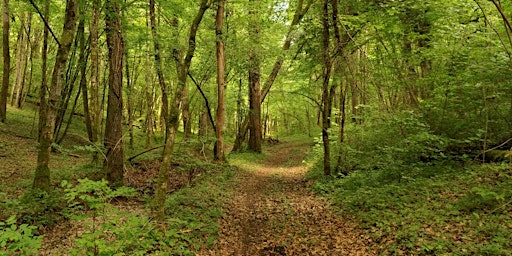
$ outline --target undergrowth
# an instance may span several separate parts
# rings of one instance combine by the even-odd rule
[[[360,220],[363,228],[371,237],[371,242],[382,255],[512,255],[512,190],[512,169],[508,163],[498,163],[482,164],[469,161],[461,157],[451,157],[444,153],[444,149],[450,141],[431,134],[426,126],[418,120],[406,115],[403,121],[395,119],[384,121],[385,125],[368,132],[352,128],[356,135],[350,135],[347,143],[340,148],[346,157],[342,167],[348,169],[348,175],[335,173],[331,178],[322,176],[320,145],[309,156],[310,171],[307,178],[315,180],[313,191],[329,198],[344,214],[348,214]]]

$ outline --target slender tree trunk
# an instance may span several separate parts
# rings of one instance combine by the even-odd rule
[[[78,27],[77,37],[79,37],[80,51],[79,61],[80,75],[80,87],[79,87],[82,92],[82,96],[84,112],[84,119],[89,141],[93,142],[93,130],[90,110],[89,107],[89,99],[87,85],[87,61],[85,32],[84,29],[85,25],[85,21],[83,17],[81,17],[79,22]]]
[[[91,95],[90,100],[92,136],[91,143],[97,143],[100,141],[101,133],[101,125],[103,117],[102,104],[102,98],[100,97],[100,93],[99,70],[100,66],[99,55],[99,8],[99,0],[93,0],[92,7],[92,17],[90,29],[91,45],[91,62],[90,89]],[[93,153],[93,162],[99,162],[98,156],[100,155],[97,153]]]
[[[192,132],[191,127],[192,129],[191,121],[190,102],[188,94],[188,89],[185,85],[185,87],[182,94],[182,104],[181,102],[182,108],[182,109],[183,131],[184,129],[183,138],[184,139],[188,139],[190,136]],[[184,80],[186,80],[186,74]],[[188,72],[188,67],[187,69],[187,74]]]
[[[246,139],[246,134],[248,126],[248,118],[244,118],[244,114],[242,110],[243,97],[242,92],[242,80],[240,77],[238,86],[237,107],[237,131],[232,151],[235,152],[241,152],[243,147],[243,143]]]
[[[259,13],[257,12],[257,8],[250,8],[249,15],[249,36],[252,41],[251,50],[249,54],[249,72],[248,76],[249,86],[249,136],[248,149],[254,152],[261,153],[262,132],[261,129],[261,66],[259,52],[259,44],[260,40],[259,29]],[[257,2],[252,0],[250,1],[253,5]]]
[[[168,121],[169,109],[168,111],[169,103],[168,97],[169,93],[169,89],[165,82],[165,78],[163,74],[160,52],[160,47],[158,35],[156,27],[155,2],[154,0],[150,0],[149,3],[150,23],[151,31],[153,39],[154,55],[154,59],[157,76],[159,84],[162,94],[162,114],[164,121],[166,130],[168,126]]]
[[[261,90],[260,97],[261,105],[270,91],[271,88],[275,81],[284,62],[286,53],[291,46],[292,40],[294,39],[293,35],[299,23],[308,11],[312,4],[314,0],[308,0],[307,4],[303,8],[304,0],[298,0],[294,15],[287,34],[284,42],[282,48],[283,53],[278,56],[274,64],[271,72],[264,84]],[[232,151],[237,152],[241,152],[243,144],[246,139],[249,126],[250,113],[244,120],[239,123],[243,125],[237,133]]]
[[[25,25],[26,20],[25,19],[25,13],[23,13],[20,18],[20,28],[18,32],[18,36],[17,40],[16,49],[15,72],[14,81],[13,85],[11,89],[10,100],[10,106],[16,106],[22,89],[22,84],[24,80],[24,69],[27,51],[25,43],[26,38]]]
[[[48,190],[50,185],[50,171],[48,166],[50,158],[51,145],[54,139],[53,133],[55,126],[55,120],[61,96],[61,92],[64,80],[64,69],[73,40],[78,12],[78,5],[77,0],[68,0],[66,4],[66,11],[64,21],[64,25],[53,71],[51,83],[49,89],[49,96],[45,111],[46,117],[42,119],[45,121],[42,127],[42,131],[40,137],[40,142],[38,154],[37,165],[34,178],[33,188],[37,189]]]
[[[153,101],[154,103],[153,82],[151,76],[151,72],[150,70],[146,70],[145,74],[146,88],[145,86],[146,102],[146,122],[145,120],[146,126],[146,148],[151,148],[152,141],[153,127],[153,108],[154,106]],[[149,48],[148,51],[146,59],[146,66],[150,66],[149,52]]]
[[[128,120],[129,142],[129,148],[133,150],[134,144],[134,127],[133,120],[134,116],[133,109],[133,85],[131,80],[129,64],[129,53],[126,44],[124,53],[125,63],[126,82],[127,90],[127,116]]]
[[[9,0],[3,0],[3,12],[2,16],[3,32],[2,40],[3,48],[3,66],[2,87],[0,93],[0,122],[4,123],[6,120],[7,100],[9,83],[10,75],[10,55],[9,38],[10,30],[9,7]]]
[[[329,20],[329,13],[328,9],[329,4],[329,0],[325,0],[323,4],[323,11],[322,24],[323,28],[322,37],[322,48],[323,68],[322,99],[322,137],[324,153],[323,162],[323,167],[324,175],[330,175],[331,171],[330,162],[330,148],[329,133],[328,129],[330,125],[330,109],[329,109],[331,105],[330,100],[331,98],[329,94],[330,90],[329,85],[331,74],[332,64],[330,58],[329,47],[330,43]]]
[[[199,10],[191,25],[188,42],[189,42],[187,53],[178,72],[178,86],[170,106],[169,112],[168,127],[166,130],[166,141],[164,149],[162,162],[157,179],[157,184],[154,201],[155,213],[156,217],[159,221],[163,221],[165,216],[164,205],[167,192],[167,186],[171,169],[172,155],[179,122],[179,112],[182,101],[183,94],[186,89],[186,81],[188,72],[196,47],[196,37],[199,26],[206,11],[209,7],[208,0],[201,0]]]
[[[105,14],[107,43],[109,51],[109,87],[107,109],[107,117],[106,121],[104,142],[106,150],[106,158],[104,162],[103,169],[107,179],[112,185],[116,186],[122,184],[124,165],[124,157],[122,135],[122,120],[123,106],[122,89],[124,48],[121,21],[121,15],[118,3],[114,0],[106,0],[106,16]]]
[[[32,49],[31,48],[30,38],[31,36],[31,13],[27,12],[26,15],[26,24],[23,30],[24,34],[22,42],[22,48],[24,52],[21,57],[23,58],[21,62],[21,79],[18,87],[16,93],[15,102],[15,106],[21,110],[23,103],[23,96],[27,91],[26,87],[27,77],[27,72],[29,65],[29,61]]]
[[[40,142],[41,136],[43,129],[43,127],[46,122],[46,117],[47,103],[46,99],[47,85],[47,64],[48,42],[49,30],[47,26],[45,26],[43,32],[43,38],[42,61],[42,77],[41,84],[39,92],[39,114],[38,137],[38,142]],[[45,17],[48,17],[50,12],[49,5],[49,1],[47,1],[45,5]]]
[[[75,96],[69,117],[61,136],[59,137],[58,138],[56,134],[56,144],[61,144],[65,137],[68,131],[74,116],[75,111],[77,106],[78,101],[80,97],[82,87],[79,87],[78,90],[77,95]]]
[[[224,118],[226,113],[225,106],[224,92],[225,88],[225,55],[223,31],[224,24],[225,8],[225,0],[218,0],[218,7],[216,17],[216,34],[217,40],[216,44],[217,66],[217,95],[218,97],[217,102],[216,125],[216,137],[217,141],[215,145],[216,146],[214,159],[222,161],[226,161],[224,150],[224,141],[223,136]]]

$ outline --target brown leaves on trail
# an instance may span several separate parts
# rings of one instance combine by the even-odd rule
[[[262,166],[253,172],[240,172],[236,178],[239,185],[231,201],[225,207],[224,217],[220,221],[220,237],[217,243],[210,249],[204,249],[196,255],[370,255],[375,254],[368,250],[366,244],[370,240],[358,230],[357,223],[333,214],[328,203],[325,199],[312,195],[303,180],[305,168],[301,167],[282,167],[290,164],[286,156],[293,149],[284,147],[272,153],[273,158],[269,160],[270,165]]]

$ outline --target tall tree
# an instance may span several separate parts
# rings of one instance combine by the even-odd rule
[[[41,73],[42,73],[41,82],[39,93],[39,114],[38,137],[38,141],[40,141],[43,128],[45,122],[47,106],[46,107],[47,102],[46,98],[47,86],[47,66],[48,56],[47,58],[48,51],[48,47],[49,27],[45,25],[43,32],[43,38],[42,57],[41,55],[42,60]],[[50,4],[48,0],[45,5],[44,17],[48,17],[50,12]]]
[[[64,71],[74,36],[78,11],[78,5],[77,0],[67,0],[66,7],[63,30],[59,42],[59,46],[53,70],[51,83],[48,89],[48,99],[45,111],[39,112],[45,114],[44,121],[40,136],[40,141],[37,161],[37,165],[34,178],[33,187],[37,189],[48,190],[50,185],[50,172],[49,165],[51,146],[54,140],[54,135],[55,121],[61,98],[61,93],[64,81]]]
[[[297,29],[300,22],[306,14],[310,8],[313,3],[313,0],[308,0],[304,7],[304,0],[297,0],[297,4],[295,10],[293,18],[290,24],[284,41],[282,47],[282,53],[277,57],[275,61],[272,69],[263,86],[261,90],[260,99],[262,105],[265,99],[273,85],[278,75],[285,60],[285,57],[292,44],[292,40],[294,39],[294,35]],[[247,136],[246,135],[248,129],[249,121],[249,117],[245,117],[245,119],[239,121],[239,129],[238,129],[233,148],[233,152],[240,152],[242,149],[242,145]],[[240,118],[242,117],[240,114]]]
[[[249,135],[248,150],[259,153],[261,152],[262,135],[261,122],[261,63],[259,51],[260,35],[260,29],[258,8],[254,8],[257,6],[252,6],[249,10],[249,38],[251,38],[251,50],[248,57],[249,61],[248,82],[249,80]],[[251,5],[255,5],[256,1],[250,1]]]
[[[165,215],[164,209],[164,205],[167,192],[167,183],[169,178],[171,167],[173,150],[178,129],[179,117],[179,112],[186,87],[186,81],[191,62],[196,49],[196,36],[201,22],[206,11],[210,6],[207,0],[201,0],[199,9],[191,25],[188,37],[188,47],[185,58],[181,59],[179,55],[175,50],[175,57],[178,69],[178,85],[170,106],[168,115],[166,133],[166,139],[164,149],[162,162],[158,176],[154,202],[155,211],[157,219],[163,220]]]
[[[91,46],[91,63],[90,86],[90,109],[92,128],[92,138],[91,142],[96,143],[100,141],[101,135],[101,124],[103,117],[103,108],[102,101],[100,97],[99,68],[100,68],[99,53],[99,26],[100,4],[100,0],[92,0],[92,16],[90,28]],[[98,161],[98,155],[96,152],[93,156],[93,161]]]
[[[8,90],[9,85],[10,73],[10,59],[9,36],[10,25],[9,12],[9,0],[3,0],[3,12],[2,16],[3,32],[2,40],[3,48],[3,68],[2,85],[0,93],[0,122],[6,122],[6,110]]]
[[[103,169],[107,179],[111,184],[115,186],[122,183],[124,167],[124,156],[122,136],[122,128],[123,106],[122,89],[124,48],[121,21],[121,14],[119,4],[116,0],[106,0],[106,12],[105,19],[106,25],[105,29],[109,54],[109,67],[107,115],[106,121],[104,143],[106,150],[106,158],[104,162]]]
[[[167,86],[165,82],[165,78],[163,72],[161,60],[160,46],[156,24],[155,5],[155,0],[149,0],[149,6],[150,22],[151,32],[153,39],[154,59],[158,81],[161,89],[162,95],[162,115],[166,120],[168,117],[168,110],[169,106],[168,97],[168,92],[169,88]],[[164,120],[166,128],[168,127],[167,122]]]
[[[322,35],[321,39],[323,68],[322,79],[323,79],[322,86],[322,121],[321,125],[322,131],[322,137],[324,154],[323,159],[323,167],[324,175],[330,175],[331,171],[330,162],[330,145],[329,136],[330,116],[331,101],[330,90],[330,82],[332,65],[329,48],[330,48],[329,4],[329,0],[324,0],[322,11]]]
[[[224,100],[225,92],[225,49],[223,33],[225,12],[225,0],[218,0],[218,4],[216,18],[216,38],[217,72],[217,101],[216,124],[216,137],[217,141],[215,145],[215,154],[214,158],[217,160],[225,161],[224,147],[223,130],[224,122],[224,118],[226,114],[225,105],[225,98]]]

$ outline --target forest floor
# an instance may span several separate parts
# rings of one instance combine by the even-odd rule
[[[287,141],[264,148],[264,158],[252,161],[244,160],[235,163],[241,170],[235,177],[235,184],[232,198],[224,205],[224,214],[220,221],[220,236],[216,244],[210,249],[204,249],[196,255],[371,255],[375,253],[368,249],[369,238],[360,231],[358,223],[347,216],[341,216],[334,213],[332,208],[326,199],[312,194],[309,182],[305,181],[306,168],[302,162],[310,146],[302,141]]]

